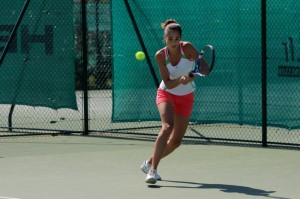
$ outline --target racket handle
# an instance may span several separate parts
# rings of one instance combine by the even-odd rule
[[[201,59],[199,55],[199,57],[197,61],[196,61],[195,65],[198,67],[200,64]]]
[[[194,76],[193,72],[190,72],[189,75],[189,77],[194,77]]]

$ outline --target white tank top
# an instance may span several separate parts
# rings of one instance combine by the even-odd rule
[[[178,64],[174,66],[170,64],[168,51],[166,47],[164,49],[166,60],[166,66],[169,72],[171,80],[176,79],[182,76],[189,76],[189,74],[194,68],[194,66],[195,62],[190,60],[186,58],[182,49],[182,44],[180,44],[181,56],[181,58]],[[172,94],[180,96],[188,94],[194,91],[195,89],[195,85],[194,81],[193,81],[186,85],[182,84],[181,84],[176,87],[171,89],[167,89],[167,88],[163,80],[162,80],[159,87],[164,90]]]

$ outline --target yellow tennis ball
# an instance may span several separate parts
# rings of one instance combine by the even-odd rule
[[[140,61],[145,59],[145,55],[144,52],[140,51],[136,52],[135,56],[137,60],[139,60]]]

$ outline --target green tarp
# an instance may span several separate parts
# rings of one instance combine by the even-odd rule
[[[164,46],[163,39],[163,31],[159,25],[167,19],[174,18],[180,23],[183,29],[183,39],[192,42],[196,47],[200,48],[206,44],[212,44],[216,50],[216,56],[215,69],[210,76],[203,78],[198,78],[196,82],[197,86],[194,109],[191,121],[203,123],[231,123],[256,125],[261,124],[262,116],[262,78],[261,73],[262,64],[261,51],[262,47],[261,34],[261,1],[257,0],[223,1],[215,0],[207,1],[191,0],[187,1],[175,0],[171,1],[159,0],[128,0],[151,61],[156,71],[156,76],[161,80],[154,58],[155,52]],[[280,126],[288,128],[300,128],[300,111],[299,101],[300,97],[300,47],[300,2],[295,0],[279,1],[280,0],[267,1],[267,95],[268,125]],[[112,121],[116,122],[121,121],[159,120],[159,115],[155,103],[156,87],[151,75],[147,62],[135,60],[134,53],[142,49],[131,21],[123,0],[114,0],[112,4],[113,28],[113,109]]]
[[[74,48],[73,15],[73,1],[48,0],[32,0],[27,9],[7,54],[0,68],[0,104],[15,104],[35,106],[46,106],[54,109],[63,108],[77,109],[75,90]],[[2,53],[14,26],[22,10],[25,1],[21,0],[7,1],[1,1],[0,16],[0,52]]]

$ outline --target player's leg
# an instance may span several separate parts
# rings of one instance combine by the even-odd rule
[[[167,145],[168,139],[173,129],[174,123],[174,117],[173,104],[169,102],[163,102],[158,105],[158,109],[161,117],[162,127],[160,132],[155,142],[153,154],[151,158],[151,167],[148,163],[149,168],[145,181],[146,183],[150,183],[152,184],[156,183],[157,180],[161,180],[161,177],[158,175],[157,170],[158,165],[162,157],[164,152]],[[145,163],[144,163],[141,168],[143,172],[145,169]]]
[[[189,122],[190,116],[191,114],[194,101],[194,93],[190,93],[190,94],[183,96],[179,96],[175,98],[174,109],[175,114],[174,119],[174,127],[169,139],[168,142],[167,146],[163,154],[163,158],[164,157],[168,155],[181,145],[182,140],[186,132]]]
[[[193,106],[194,100],[194,93],[190,93],[190,94],[183,96],[177,96],[175,99],[174,107],[173,107],[175,112],[174,117],[174,127],[172,131],[168,140],[167,145],[164,152],[162,156],[162,158],[168,155],[174,151],[178,146],[180,146],[182,140],[186,132],[188,125]],[[150,165],[152,162],[153,157],[151,157],[148,161]]]
[[[155,174],[149,176],[149,171],[151,171],[152,164],[153,162],[153,168],[157,168],[157,167],[162,156],[164,150],[167,144],[167,141],[172,131],[174,123],[173,97],[173,95],[159,88],[157,92],[156,102],[160,115],[162,126],[161,131],[160,131],[158,136],[154,145],[154,148],[152,156],[147,160],[144,161],[140,167],[143,172],[147,174],[146,181],[147,182],[148,181],[148,177],[150,177],[150,183],[155,183],[156,180],[161,180],[161,177],[155,171]],[[155,176],[155,179],[153,179],[153,176]]]
[[[172,133],[171,133],[164,151],[162,157],[162,158],[168,155],[181,145],[182,140],[186,132],[188,125],[189,121],[189,117],[187,117],[177,114],[175,114],[174,119],[174,127]],[[148,161],[149,164],[152,164],[152,157],[150,157],[150,158]]]
[[[167,147],[166,147],[164,152],[162,158],[168,155],[181,145],[182,140],[186,132],[189,122],[189,117],[183,116],[184,115],[175,114],[174,121],[174,127],[167,144]]]
[[[157,137],[154,147],[153,155],[152,156],[151,161],[152,169],[157,169],[159,162],[163,156],[165,150],[167,146],[168,140],[173,130],[174,126],[174,117],[173,104],[169,102],[163,102],[158,105],[158,109],[160,114],[162,125],[161,131]]]

